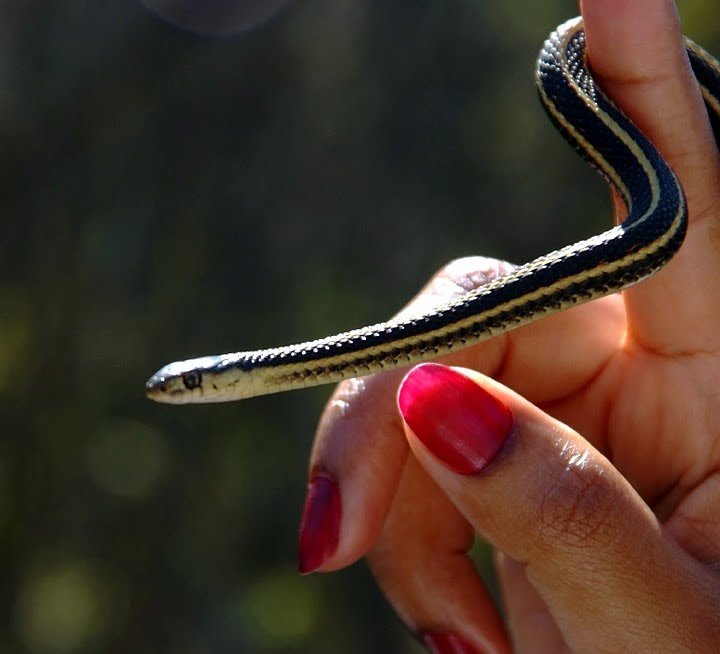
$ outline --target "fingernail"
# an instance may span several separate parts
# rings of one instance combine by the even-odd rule
[[[466,376],[451,368],[438,364],[430,363],[417,366],[403,380],[398,396],[398,405],[403,418],[415,434],[434,455],[448,467],[456,472],[467,475],[479,472],[493,460],[502,447],[513,425],[513,415],[506,405]]]
[[[302,516],[299,537],[299,570],[301,574],[306,574],[316,571],[335,553],[338,544],[341,515],[341,499],[338,485],[333,479],[323,474],[314,477],[310,482]]]
[[[425,634],[422,639],[431,654],[481,654],[477,649],[458,636],[453,634]]]

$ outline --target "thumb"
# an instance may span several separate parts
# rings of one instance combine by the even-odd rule
[[[572,651],[604,651],[667,651],[668,644],[677,643],[681,652],[690,627],[697,626],[700,639],[708,603],[700,589],[709,585],[700,566],[664,533],[654,514],[625,479],[606,458],[578,434],[500,384],[475,372],[427,363],[412,370],[404,380],[397,397],[410,446],[419,461],[479,533],[497,549],[525,566],[525,575],[550,612]],[[661,650],[653,649],[654,644],[662,644]]]

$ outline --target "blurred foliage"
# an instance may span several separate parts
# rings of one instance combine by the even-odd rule
[[[178,408],[151,404],[143,396],[143,380],[161,364],[175,358],[286,343],[376,321],[392,314],[446,259],[479,252],[519,262],[607,226],[610,212],[606,189],[559,140],[535,101],[532,79],[535,52],[551,28],[577,11],[571,0],[505,2],[418,0],[306,0],[298,2],[225,1],[224,6],[244,9],[228,23],[216,14],[197,29],[223,38],[201,36],[163,21],[160,1],[86,2],[0,2],[0,150],[3,272],[0,282],[0,571],[0,652],[178,654],[419,652],[419,648],[393,615],[362,564],[336,574],[299,578],[295,572],[295,538],[313,429],[328,389],[264,398],[237,404]],[[687,0],[680,5],[689,32],[720,53],[720,37],[715,0]]]

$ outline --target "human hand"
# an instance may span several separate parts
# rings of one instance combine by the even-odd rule
[[[673,261],[653,278],[631,289],[522,328],[442,360],[491,376],[427,366],[414,369],[401,389],[400,400],[408,424],[403,425],[395,403],[401,371],[341,384],[326,409],[311,458],[311,485],[301,532],[301,570],[336,570],[366,554],[379,584],[406,623],[436,652],[509,652],[507,631],[465,552],[477,531],[495,547],[511,639],[517,651],[716,651],[720,640],[720,394],[720,167],[717,149],[698,90],[690,74],[672,0],[585,0],[582,5],[592,66],[599,83],[651,139],[679,175],[689,200],[690,226],[685,243]],[[430,307],[505,272],[507,264],[479,259],[456,261],[438,274],[408,310]],[[475,437],[466,457],[447,466],[447,442],[468,436],[454,419],[466,411]],[[490,434],[481,450],[473,450],[482,431]],[[445,424],[445,436],[438,436],[438,418]],[[431,410],[439,401],[446,414]]]

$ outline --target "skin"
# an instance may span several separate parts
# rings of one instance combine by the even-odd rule
[[[396,392],[404,372],[394,372],[340,385],[322,416],[311,459],[311,475],[321,471],[338,481],[343,503],[339,546],[321,570],[337,570],[367,555],[373,573],[390,602],[413,631],[455,633],[483,652],[717,652],[720,635],[720,161],[703,104],[685,58],[675,6],[671,0],[585,0],[582,4],[592,65],[599,83],[651,139],[679,175],[689,200],[690,226],[686,242],[674,260],[656,276],[630,290],[541,321],[443,360],[476,371],[468,375],[511,408],[517,422],[511,441],[485,472],[465,477],[449,470],[404,426],[396,408]],[[411,305],[413,309],[432,305],[484,282],[506,269],[503,262],[477,258],[455,261],[437,274]],[[465,553],[477,532],[494,547],[507,618],[504,623]],[[624,210],[616,203],[616,221]]]

